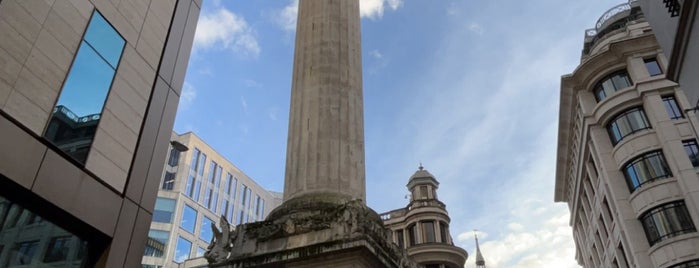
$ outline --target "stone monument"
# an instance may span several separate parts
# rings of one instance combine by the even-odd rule
[[[213,226],[215,237],[205,255],[210,267],[372,267],[408,268],[417,266],[389,238],[390,232],[384,227],[379,215],[365,205],[365,186],[362,73],[359,0],[299,0],[293,73],[284,196],[283,204],[271,212],[265,221],[240,225],[233,230],[222,216],[220,224],[221,232]]]

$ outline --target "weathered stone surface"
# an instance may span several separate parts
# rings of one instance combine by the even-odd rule
[[[222,231],[214,230],[215,238],[205,256],[209,261],[211,267],[228,267],[232,268],[243,267],[285,267],[296,262],[306,261],[327,254],[355,250],[364,251],[366,256],[370,256],[383,267],[408,268],[417,267],[400,249],[390,242],[389,232],[383,225],[378,215],[359,200],[354,200],[338,205],[331,197],[323,196],[316,198],[306,198],[289,200],[273,213],[280,213],[278,217],[259,222],[239,225],[236,230],[232,231],[223,217],[221,221]],[[325,198],[326,202],[319,202]]]

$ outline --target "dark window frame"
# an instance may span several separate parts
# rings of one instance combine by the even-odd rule
[[[682,110],[674,95],[665,95],[667,96],[662,96],[662,100],[667,113],[670,119],[675,120],[683,119],[684,117]]]
[[[625,138],[634,134],[648,129],[652,129],[652,126],[649,121],[642,106],[637,106],[625,110],[618,114],[606,124],[606,128],[611,140],[613,146],[615,146]],[[629,117],[635,113],[639,113],[643,121],[639,122],[631,121],[631,117]],[[620,127],[621,123],[625,123],[630,127],[630,131],[626,133],[622,133],[622,128]],[[634,124],[639,124],[638,128],[633,128]],[[642,127],[639,123],[643,123]],[[619,121],[624,120],[625,122]]]
[[[597,102],[599,102],[605,99],[613,93],[632,86],[635,84],[629,75],[627,69],[622,69],[613,72],[599,79],[597,83],[593,87],[593,94]],[[629,84],[627,85],[617,84],[619,78],[623,79]],[[611,82],[612,88],[605,88],[605,83]],[[610,89],[610,91],[604,89]]]
[[[684,149],[687,154],[690,161],[694,167],[699,167],[699,144],[698,144],[696,139],[689,139],[691,140],[686,140],[682,141]]]
[[[653,182],[658,180],[672,177],[673,175],[661,150],[653,150],[639,155],[630,160],[625,164],[623,166],[622,171],[630,191],[633,192],[641,187],[645,184]],[[649,167],[651,167],[653,163],[653,157],[658,157],[660,164],[663,169],[664,174],[657,174],[653,176],[655,170],[651,171]],[[642,176],[639,176],[638,170],[644,171],[643,177],[650,177],[642,182],[641,180]],[[634,172],[633,176],[629,173],[630,167]],[[634,177],[637,182],[637,185],[635,185]],[[636,166],[640,163],[643,163],[643,165]]]
[[[688,211],[684,201],[676,201],[663,204],[655,207],[643,213],[639,219],[643,228],[649,243],[652,246],[661,241],[685,234],[697,232],[695,226]],[[670,228],[669,230],[661,230],[658,228],[659,224],[656,224],[655,220],[662,220],[663,222],[662,226]],[[676,219],[667,219],[674,216]],[[672,227],[680,227],[673,230]],[[659,214],[659,217],[653,217]],[[677,224],[681,226],[672,226]],[[676,220],[679,222],[674,222]]]
[[[664,73],[656,57],[651,57],[653,58],[648,58],[644,59],[644,65],[646,69],[651,77],[654,76],[662,75]],[[654,69],[657,68],[657,70]]]

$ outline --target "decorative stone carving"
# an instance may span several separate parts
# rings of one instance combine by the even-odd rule
[[[361,200],[352,200],[343,204],[339,204],[331,202],[311,202],[311,200],[300,200],[296,202],[288,202],[279,217],[260,222],[239,225],[235,230],[231,230],[227,221],[222,216],[220,221],[221,231],[212,225],[215,234],[205,256],[212,267],[242,267],[233,264],[238,260],[248,258],[254,255],[266,255],[265,259],[288,259],[290,255],[302,255],[306,252],[320,252],[330,247],[342,248],[343,244],[354,245],[358,241],[365,241],[387,254],[394,263],[387,267],[412,268],[418,267],[404,252],[391,242],[389,230],[384,227],[382,222],[377,214],[365,206]],[[294,251],[294,254],[284,253]],[[299,243],[294,241],[304,241]]]

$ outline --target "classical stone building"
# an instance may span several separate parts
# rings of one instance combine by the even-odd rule
[[[232,163],[192,132],[180,134],[172,133],[170,147],[159,188],[141,268],[176,267],[187,259],[202,257],[213,237],[211,223],[219,225],[219,217],[224,216],[230,223],[241,224],[264,220],[269,213],[281,203],[281,193],[270,192],[264,189]]]
[[[595,28],[586,30],[583,50],[579,66],[570,74],[562,76],[555,192],[555,202],[567,202],[571,213],[570,221],[576,246],[576,260],[585,267],[640,267],[668,268],[695,267],[699,264],[699,235],[696,228],[699,218],[699,178],[696,171],[699,166],[699,149],[693,126],[699,123],[694,115],[685,113],[685,109],[693,107],[677,84],[666,77],[668,61],[636,1],[631,1],[614,7],[600,17]]]
[[[0,267],[138,267],[142,257],[169,141],[201,4],[201,0],[141,0],[105,1],[101,0],[47,1],[1,0],[0,5]]]
[[[668,60],[666,75],[668,79],[679,83],[685,92],[692,107],[697,107],[699,103],[699,76],[695,75],[698,68],[699,70],[699,19],[697,19],[697,13],[699,9],[699,2],[695,0],[666,0],[662,1],[652,0],[637,0],[656,37]]]
[[[421,166],[410,178],[407,185],[410,195],[410,202],[406,207],[380,214],[385,226],[392,231],[391,238],[398,247],[405,250],[410,257],[425,268],[452,268],[463,267],[468,255],[466,251],[454,245],[449,230],[450,218],[447,212],[445,204],[438,199],[437,194],[439,183],[433,175]]]

